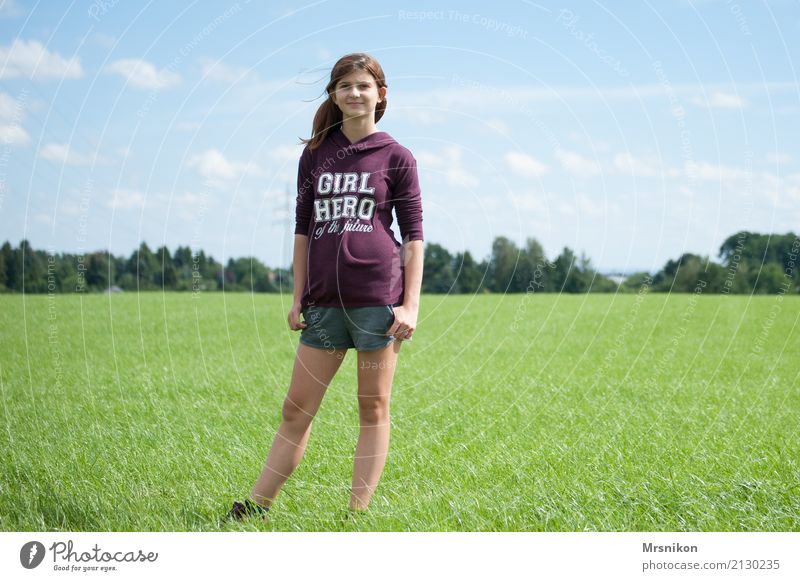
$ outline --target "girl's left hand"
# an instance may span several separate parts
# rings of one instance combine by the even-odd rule
[[[387,335],[394,335],[397,340],[411,340],[417,324],[418,310],[410,307],[403,306],[393,307],[395,318],[393,323],[387,332]]]

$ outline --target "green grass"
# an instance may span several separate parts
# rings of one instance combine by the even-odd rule
[[[368,513],[349,520],[345,517],[358,425],[355,352],[349,352],[319,411],[305,457],[273,506],[270,523],[218,524],[231,502],[249,493],[279,423],[298,337],[285,327],[286,300],[274,295],[131,293],[107,296],[0,296],[0,393],[3,409],[0,529],[63,531],[354,530],[471,531],[800,531],[800,393],[798,382],[800,297],[662,295],[589,295],[425,296],[415,342],[404,345],[393,389],[391,447],[386,467]]]

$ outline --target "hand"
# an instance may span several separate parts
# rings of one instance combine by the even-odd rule
[[[393,335],[396,339],[401,341],[406,340],[411,340],[416,327],[418,314],[418,309],[405,306],[393,307],[395,318],[393,323],[387,332],[387,335]]]
[[[287,320],[290,330],[295,331],[304,329],[307,325],[306,323],[300,320],[300,316],[302,311],[301,302],[295,302],[292,306],[288,314]]]

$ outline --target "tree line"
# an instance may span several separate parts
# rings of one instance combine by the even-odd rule
[[[452,253],[437,243],[426,243],[422,292],[426,293],[617,292],[638,292],[644,285],[654,292],[694,292],[699,287],[706,293],[745,294],[797,294],[800,290],[799,256],[800,240],[795,234],[769,235],[741,231],[727,238],[720,247],[716,263],[707,256],[685,253],[676,260],[669,260],[658,273],[639,272],[631,274],[620,284],[597,272],[584,252],[578,258],[568,246],[552,261],[547,258],[541,245],[532,237],[521,248],[505,237],[494,238],[490,255],[477,262],[468,251]],[[144,241],[128,258],[101,251],[84,254],[53,253],[32,249],[26,239],[15,248],[7,240],[0,249],[0,292],[53,293],[103,292],[110,289],[135,290],[206,291],[290,292],[293,287],[292,268],[269,268],[254,257],[230,258],[224,266],[202,250],[194,252],[187,246],[179,246],[172,254],[165,245],[153,252]]]

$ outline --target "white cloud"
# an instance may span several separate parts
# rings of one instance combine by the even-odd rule
[[[25,14],[17,4],[15,0],[0,0],[0,18],[12,18],[20,16]]]
[[[718,91],[714,91],[706,101],[705,98],[698,96],[691,100],[693,103],[699,106],[721,109],[740,109],[746,106],[746,101],[738,95]]]
[[[643,177],[651,177],[661,175],[661,170],[659,164],[654,159],[646,160],[635,157],[629,153],[620,153],[614,156],[613,162],[615,167],[622,172],[632,176]]]
[[[601,167],[599,163],[593,160],[584,157],[577,153],[560,149],[555,152],[556,157],[566,171],[578,177],[592,177],[601,173]]]
[[[68,144],[50,143],[42,148],[39,152],[39,157],[48,161],[70,165],[77,166],[97,164],[102,164],[107,162],[106,158],[99,156],[96,157],[92,154],[85,154],[74,151]]]
[[[67,59],[56,53],[50,52],[39,42],[35,40],[27,41],[16,39],[10,46],[0,46],[0,79],[27,78],[36,80],[54,78],[80,78],[84,74],[78,56]]]
[[[146,89],[160,89],[172,87],[180,83],[181,79],[180,75],[166,69],[157,70],[155,66],[151,63],[140,59],[122,59],[114,62],[107,66],[105,70],[109,73],[118,74],[127,79],[128,83],[137,88]]]
[[[495,132],[501,135],[506,136],[511,136],[511,130],[508,124],[504,121],[500,119],[496,118],[488,119],[486,121],[487,126]]]
[[[697,163],[695,162],[686,162],[684,167],[687,176],[693,175],[697,179],[707,181],[715,181],[737,179],[752,179],[753,174],[743,169],[730,166],[713,164],[706,162]]]
[[[182,132],[188,132],[197,130],[201,126],[200,122],[192,121],[186,121],[182,122],[178,122],[175,126],[175,130]]]
[[[303,150],[303,148],[299,145],[290,145],[283,145],[274,148],[269,151],[269,156],[274,159],[280,162],[293,163],[298,163]]]
[[[514,173],[524,177],[537,177],[545,174],[549,172],[548,166],[532,156],[523,153],[511,151],[505,154],[505,161]]]
[[[544,87],[532,85],[488,85],[476,79],[453,75],[443,86],[427,90],[404,92],[399,100],[410,103],[425,103],[431,106],[473,111],[478,110],[495,109],[499,106],[509,113],[522,112],[526,106],[536,102],[554,102],[582,100],[594,102],[601,101],[636,101],[652,98],[660,100],[674,96],[690,99],[706,91],[712,92],[708,101],[698,100],[704,106],[726,107],[743,106],[747,103],[744,98],[731,94],[732,83],[672,84],[666,87],[659,83],[598,88],[594,87],[556,86]],[[757,95],[796,92],[796,83],[782,81],[763,83],[736,83],[735,90],[742,95]]]
[[[25,110],[22,102],[15,99],[5,93],[0,93],[0,119],[7,120],[16,120],[18,122],[25,118]]]
[[[109,49],[113,48],[117,41],[116,37],[108,35],[101,33],[94,33],[86,37],[86,44],[88,45],[95,44]]]
[[[557,211],[563,214],[571,216],[578,214],[581,215],[602,218],[608,217],[604,206],[604,202],[596,200],[585,193],[578,193],[574,199],[567,201],[566,200],[558,204]],[[619,207],[614,204],[608,204],[608,213],[619,214]]]
[[[615,156],[613,162],[615,167],[624,173],[634,176],[650,176],[655,175],[654,169],[648,164],[639,159],[635,158],[629,153],[621,153],[616,155]]]
[[[227,64],[221,60],[209,59],[201,59],[203,77],[207,80],[219,81],[231,83],[247,79],[257,80],[257,73],[252,69]]]
[[[468,171],[462,164],[462,149],[457,146],[452,146],[443,149],[442,155],[427,151],[420,151],[415,153],[415,157],[418,162],[418,167],[422,166],[438,170],[436,173],[443,176],[447,184],[453,186],[469,188],[477,187],[480,182],[479,178]]]
[[[587,148],[594,152],[603,153],[609,152],[611,148],[611,144],[607,141],[594,138],[587,134],[574,131],[570,131],[567,135],[568,139],[582,148]]]
[[[768,163],[775,164],[786,164],[791,163],[793,159],[791,155],[787,153],[779,152],[769,152],[765,154],[765,158]]]
[[[145,204],[146,198],[144,194],[137,190],[122,188],[120,188],[115,190],[110,200],[107,200],[106,205],[116,209],[123,210],[137,208],[142,208]]]
[[[186,164],[188,168],[194,169],[202,176],[209,179],[214,179],[231,180],[239,177],[246,173],[256,176],[264,175],[261,169],[254,165],[241,162],[229,161],[222,152],[216,149],[211,149],[201,153],[191,156],[188,160]]]
[[[523,211],[537,213],[546,213],[548,209],[546,197],[540,192],[534,192],[516,193],[513,192],[508,194],[512,204],[506,208],[510,207],[517,211]]]
[[[31,139],[28,133],[19,125],[0,125],[0,143],[10,145],[16,145],[21,146],[31,144]]]
[[[601,217],[605,216],[604,203],[595,200],[584,193],[580,193],[577,197],[576,203],[578,211],[582,214],[587,214],[593,216]]]
[[[434,112],[420,107],[409,106],[407,107],[392,108],[392,113],[398,116],[423,125],[428,125],[441,124],[445,122],[447,118],[446,113],[439,111]],[[391,95],[389,98],[391,102]]]
[[[53,225],[53,218],[51,214],[44,212],[36,212],[38,213],[33,213],[32,218],[35,222],[51,226]]]

